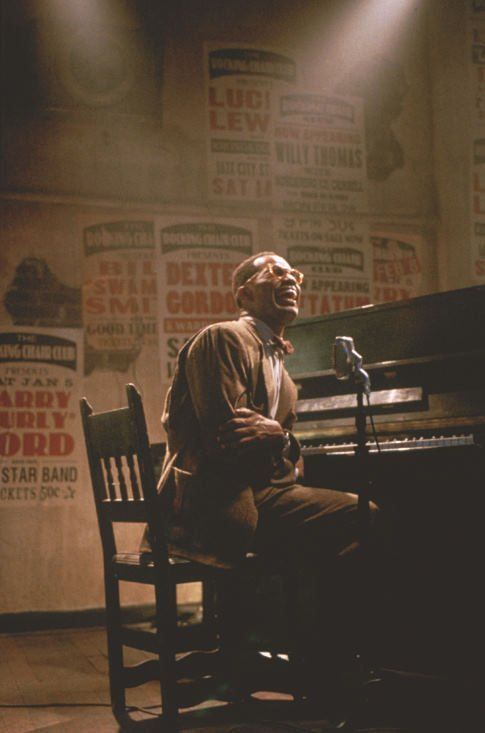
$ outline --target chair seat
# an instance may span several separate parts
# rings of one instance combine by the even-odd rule
[[[113,556],[113,563],[133,566],[154,567],[154,562],[152,553],[143,551],[141,552],[118,553]],[[191,562],[189,558],[171,556],[169,559],[169,565],[185,565]]]
[[[202,581],[219,569],[197,563],[188,558],[176,557],[170,557],[167,565],[161,565],[157,570],[152,553],[141,552],[137,553],[121,553],[113,555],[111,567],[115,579],[151,584],[155,582],[157,573],[163,568],[163,572],[174,576],[175,582],[193,582]]]
[[[168,541],[168,549],[170,558],[182,558],[191,560],[194,562],[225,570],[236,570],[250,563],[252,568],[259,558],[255,552],[248,552],[240,556],[233,559],[223,559],[219,556],[196,547],[192,547],[185,542],[177,539],[175,531],[171,541]]]
[[[232,563],[222,561],[213,555],[184,548],[177,548],[171,547],[168,563],[168,571],[173,573],[179,582],[193,582],[202,581],[213,576],[220,576],[230,571],[236,571],[243,572],[247,571],[256,572],[260,561],[258,554],[248,552],[244,557]],[[112,566],[113,574],[116,579],[147,583],[153,583],[155,578],[155,563],[151,552],[142,551],[134,553],[119,553],[114,555],[112,559]]]

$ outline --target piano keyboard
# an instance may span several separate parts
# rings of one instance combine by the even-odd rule
[[[387,452],[401,452],[472,445],[475,444],[474,436],[470,434],[465,434],[461,435],[440,436],[379,440],[379,449],[374,441],[367,441],[367,446],[369,453]],[[303,456],[318,455],[349,455],[354,453],[356,448],[356,443],[343,443],[312,445],[301,445],[301,452]]]

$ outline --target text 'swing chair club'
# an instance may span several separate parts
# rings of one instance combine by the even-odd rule
[[[276,683],[268,686],[253,674],[252,681],[245,685],[240,667],[234,664],[241,637],[237,624],[237,590],[249,575],[260,572],[259,559],[249,555],[232,567],[222,568],[168,549],[156,486],[156,481],[141,397],[134,386],[129,383],[127,390],[128,406],[110,411],[95,413],[85,397],[80,401],[85,439],[103,549],[110,688],[112,706],[115,717],[122,726],[130,722],[125,696],[126,689],[159,679],[162,702],[163,730],[176,731],[179,708],[193,705],[206,699],[236,699],[256,684],[256,689],[284,689],[295,693],[294,675],[280,674],[281,664],[277,665]],[[148,584],[155,588],[155,626],[147,629],[129,627],[123,621],[120,599],[120,581]],[[181,626],[177,622],[176,588],[179,583],[201,582],[203,590],[202,619],[199,624]],[[148,524],[153,552],[121,552],[117,545],[114,527],[117,522]],[[135,665],[124,665],[123,646],[151,652],[154,657]],[[288,622],[292,624],[296,613],[293,590],[287,578]],[[176,655],[195,650],[193,654]]]

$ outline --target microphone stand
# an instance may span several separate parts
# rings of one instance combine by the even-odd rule
[[[355,455],[358,473],[360,477],[360,488],[358,492],[358,526],[362,564],[356,578],[358,585],[357,596],[360,596],[360,612],[357,616],[357,621],[361,663],[364,659],[370,662],[372,655],[372,644],[370,640],[370,620],[371,604],[369,604],[369,595],[371,591],[369,555],[370,545],[370,508],[371,488],[372,484],[370,475],[369,450],[367,443],[366,426],[367,412],[364,402],[364,396],[369,396],[371,389],[369,374],[362,367],[362,356],[355,350],[352,338],[343,336],[335,338],[334,351],[334,360],[336,376],[339,381],[350,381],[356,394],[357,404],[355,415],[356,441]],[[374,672],[370,671],[372,677],[366,681],[371,681]],[[358,714],[358,710],[354,710],[351,714]]]
[[[370,478],[369,463],[369,451],[367,443],[366,428],[366,413],[364,403],[364,394],[369,394],[370,388],[366,386],[368,382],[358,378],[358,372],[354,381],[356,389],[357,405],[357,409],[355,417],[356,431],[356,445],[355,454],[357,461],[359,473],[362,478],[362,484],[359,490],[358,497],[358,502],[359,524],[361,539],[363,546],[367,544],[369,532],[370,508],[369,510],[370,491],[372,483]]]
[[[370,575],[373,571],[373,562],[371,556],[370,527],[370,506],[372,483],[366,431],[367,413],[364,402],[364,394],[368,399],[371,391],[369,375],[362,367],[362,358],[357,354],[351,378],[355,387],[357,402],[357,409],[355,417],[356,433],[356,444],[355,455],[361,482],[358,494],[358,514],[362,564],[359,584],[362,604],[358,622],[361,651],[361,662],[368,665],[366,684],[374,685],[380,681],[380,675],[377,671],[380,665],[373,653],[373,645],[371,639],[371,615],[373,611],[372,604],[369,604],[369,594],[372,594],[372,584]],[[359,702],[357,708],[351,713],[351,717],[359,718]]]
[[[362,368],[363,358],[355,349],[353,339],[346,336],[337,336],[334,345],[334,363],[336,376],[339,381],[350,381],[354,388],[357,399],[357,409],[355,414],[356,436],[356,447],[355,454],[362,479],[362,486],[358,494],[358,506],[360,533],[360,538],[363,545],[367,544],[370,515],[369,504],[371,483],[369,470],[368,449],[366,438],[366,410],[364,404],[364,395],[369,396],[371,389],[369,374]]]

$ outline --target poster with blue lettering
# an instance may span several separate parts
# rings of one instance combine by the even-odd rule
[[[208,199],[225,204],[237,203],[254,204],[261,206],[271,205],[272,196],[271,143],[273,132],[273,122],[274,95],[278,89],[288,87],[296,82],[296,62],[286,53],[278,50],[233,43],[205,43],[204,54],[206,75],[208,162]]]
[[[160,295],[159,312],[159,343],[162,380],[166,387],[172,376],[178,351],[194,332],[212,323],[235,318],[237,314],[231,283],[232,273],[236,265],[257,250],[256,222],[252,220],[226,218],[214,219],[206,217],[165,217],[159,221],[157,257],[158,289]]]
[[[0,331],[0,508],[71,505],[79,496],[81,478],[79,461],[83,448],[79,410],[83,369],[83,352],[82,331],[78,329],[56,329],[8,326]]]

